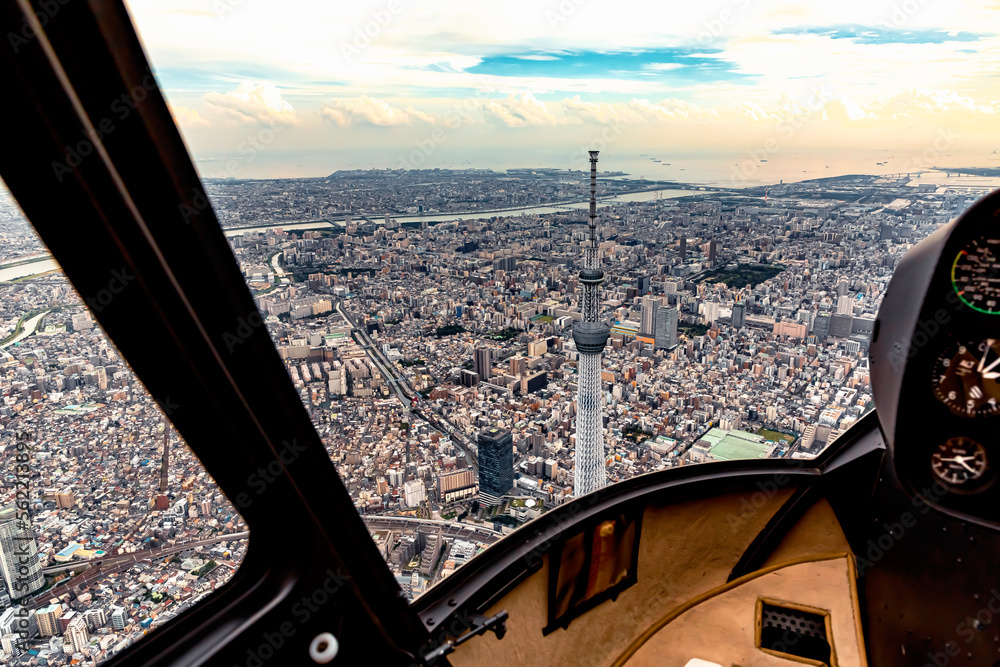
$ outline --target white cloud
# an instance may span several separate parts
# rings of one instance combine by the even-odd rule
[[[295,109],[283,99],[277,87],[268,83],[257,83],[248,80],[242,82],[236,90],[226,93],[208,93],[205,98],[209,108],[230,118],[242,122],[256,122],[261,124],[284,123],[295,124],[296,120]]]
[[[175,123],[183,129],[191,129],[197,127],[206,127],[210,125],[209,121],[199,114],[198,111],[179,105],[168,104],[168,107],[174,119]]]
[[[436,120],[433,116],[410,107],[403,108],[395,107],[383,100],[362,95],[358,98],[334,100],[322,106],[321,113],[324,117],[343,127],[356,122],[364,122],[378,126],[411,126],[416,122],[435,124]]]
[[[542,101],[538,100],[530,93],[522,93],[518,95],[511,95],[501,100],[491,100],[484,102],[483,107],[484,112],[500,120],[509,127],[520,127],[528,125],[553,125],[561,122]]]

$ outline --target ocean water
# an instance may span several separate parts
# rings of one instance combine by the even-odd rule
[[[642,152],[619,150],[612,146],[600,154],[599,171],[624,172],[633,178],[738,188],[856,174],[883,174],[910,173],[916,179],[935,179],[943,184],[955,178],[935,171],[935,167],[1000,167],[1000,155],[991,153],[938,155],[931,158],[884,150],[780,150],[763,158],[749,151],[727,151],[672,152],[668,149],[649,149]],[[399,150],[381,148],[362,151],[313,150],[292,152],[263,151],[239,170],[242,178],[301,178],[326,176],[338,170],[399,168],[408,165]],[[589,170],[589,165],[579,151],[559,151],[539,149],[477,150],[471,148],[443,151],[421,162],[419,168],[490,169],[497,171],[518,168],[549,168]],[[231,157],[208,155],[195,162],[204,177],[218,176],[219,163]],[[994,188],[1000,185],[999,179],[975,179]],[[962,177],[964,184],[973,185],[973,177]]]

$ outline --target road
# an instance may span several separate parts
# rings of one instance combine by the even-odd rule
[[[395,377],[394,366],[382,354],[365,329],[359,326],[342,307],[344,301],[337,299],[337,312],[351,325],[358,337],[357,341],[363,348],[385,377],[387,382],[404,406],[409,408],[413,397],[420,398],[404,376]],[[472,468],[478,473],[478,458],[468,437],[447,420],[434,413],[411,408],[411,413],[425,421],[442,434],[451,439],[463,452]]]
[[[442,535],[449,538],[455,538],[492,544],[500,539],[505,535],[490,528],[462,523],[394,516],[376,516],[366,515],[362,517],[369,529],[397,530],[414,529],[424,526],[429,526],[442,531]]]

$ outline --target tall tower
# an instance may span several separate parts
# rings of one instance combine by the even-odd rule
[[[579,355],[574,496],[579,497],[604,487],[606,483],[606,477],[601,396],[601,378],[602,352],[610,335],[609,326],[598,321],[600,297],[600,289],[604,276],[598,261],[595,226],[596,212],[596,170],[598,151],[590,151],[591,178],[590,183],[589,240],[584,249],[584,261],[579,276],[582,292],[581,296],[583,321],[574,323],[573,336]]]

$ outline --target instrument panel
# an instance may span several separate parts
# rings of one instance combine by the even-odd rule
[[[1000,484],[995,483],[1000,473],[1000,220],[1000,197],[994,195],[980,200],[956,221],[916,245],[901,262],[881,306],[872,343],[873,386],[876,367],[902,377],[892,380],[880,379],[881,386],[898,386],[898,402],[894,407],[892,458],[900,480],[911,494],[940,509],[1000,527]],[[876,344],[881,323],[893,340]],[[876,385],[876,405],[881,413],[885,402]]]

